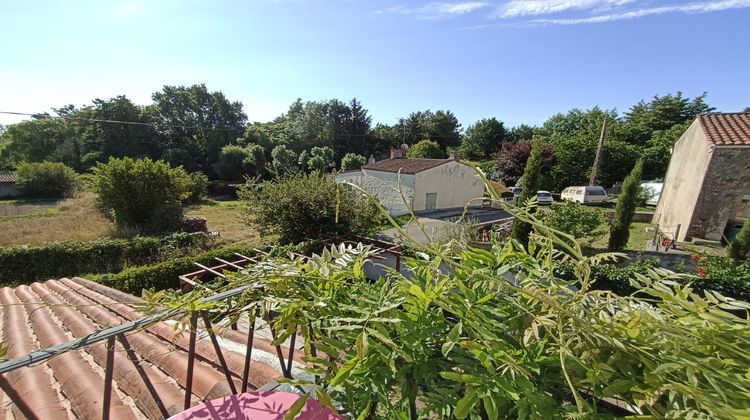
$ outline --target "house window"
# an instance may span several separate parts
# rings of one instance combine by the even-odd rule
[[[426,193],[425,209],[428,210],[433,210],[437,209],[437,193]]]

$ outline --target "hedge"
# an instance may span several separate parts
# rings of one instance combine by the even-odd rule
[[[234,253],[238,253],[251,257],[256,256],[258,252],[249,246],[236,246],[217,249],[190,256],[172,259],[159,263],[138,267],[128,268],[116,274],[109,274],[91,279],[109,287],[141,297],[143,289],[156,290],[175,289],[180,287],[178,276],[199,270],[195,262],[208,266],[217,265],[216,257],[230,261],[237,259]],[[271,255],[285,255],[290,251],[303,252],[303,245],[295,245],[293,246],[281,246],[271,249]]]
[[[208,238],[202,234],[177,233],[166,237],[138,237],[127,239],[103,239],[85,242],[59,242],[36,246],[17,246],[0,249],[0,285],[12,285],[23,284],[55,278],[69,277],[86,273],[100,273],[117,272],[128,266],[154,263],[178,256],[190,254],[209,248]]]

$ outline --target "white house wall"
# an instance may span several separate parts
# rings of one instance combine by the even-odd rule
[[[413,211],[425,210],[427,193],[437,193],[437,209],[443,209],[464,207],[468,203],[473,200],[482,198],[485,190],[485,185],[474,168],[456,161],[452,161],[421,172],[416,175],[416,186],[414,196]],[[481,201],[473,201],[472,205],[479,205]]]
[[[713,145],[706,139],[699,122],[695,120],[675,144],[658,204],[652,222],[667,227],[667,230],[673,230],[676,225],[681,224],[680,236],[676,239],[681,241],[690,236],[689,232],[693,221],[695,208],[703,187],[705,175],[712,158]]]
[[[405,174],[400,175],[396,173],[366,170],[339,173],[336,177],[336,182],[350,182],[361,187],[361,188],[379,199],[382,206],[388,210],[391,215],[397,216],[409,213],[409,207],[414,196],[415,182],[415,175]],[[406,202],[403,201],[405,196]]]

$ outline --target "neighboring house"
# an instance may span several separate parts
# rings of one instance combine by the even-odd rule
[[[22,194],[21,193],[16,184],[16,178],[14,173],[10,172],[0,172],[0,198],[16,197]]]
[[[671,159],[653,221],[673,232],[681,224],[676,240],[685,242],[695,238],[720,240],[728,222],[750,217],[750,113],[713,113],[698,116],[674,145]]]
[[[380,200],[381,204],[393,215],[407,214],[410,210],[417,212],[463,207],[473,201],[472,205],[480,205],[486,189],[483,182],[473,167],[460,162],[454,153],[449,159],[420,159],[404,158],[404,148],[393,148],[391,152],[391,158],[376,162],[371,161],[359,170],[340,173],[336,175],[336,182],[350,182],[357,185]]]

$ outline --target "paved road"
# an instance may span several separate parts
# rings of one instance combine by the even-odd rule
[[[440,240],[457,218],[460,217],[463,211],[460,209],[456,210],[445,210],[432,212],[428,214],[422,214],[417,220],[417,222],[411,222],[405,229],[408,236],[415,241],[423,244]],[[465,218],[474,220],[477,223],[485,223],[510,217],[510,214],[502,210],[492,209],[487,210],[483,209],[477,209],[469,212]],[[400,238],[403,236],[394,228],[379,232],[392,238]]]

